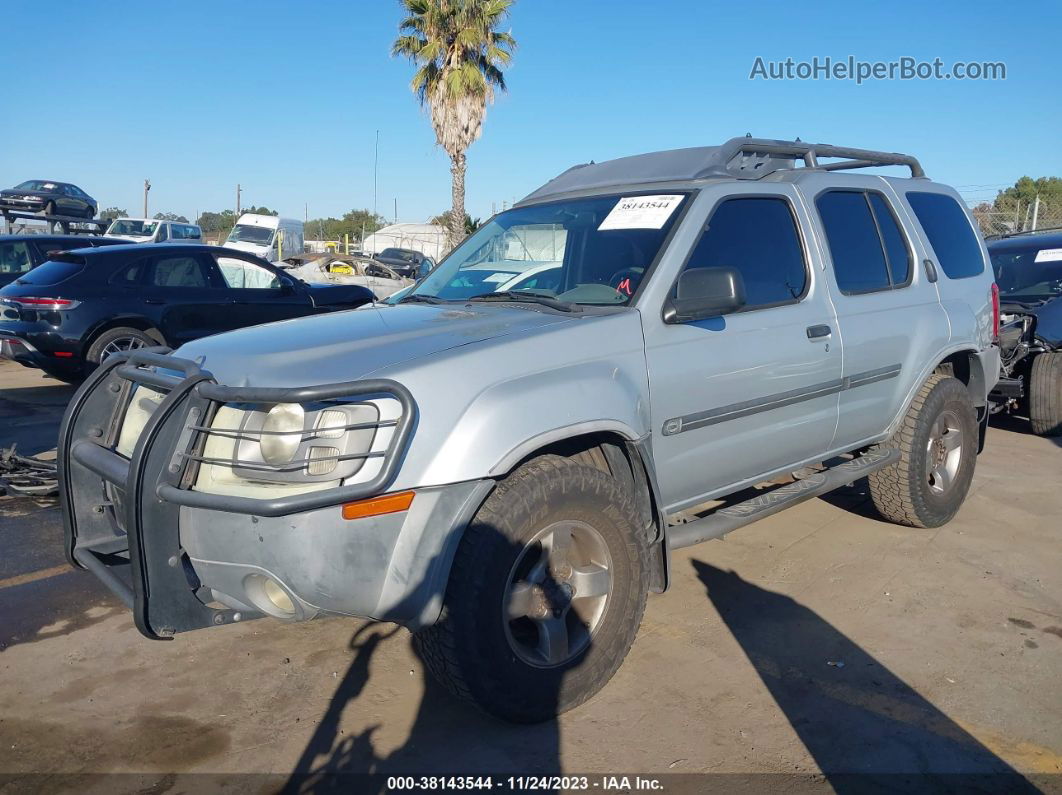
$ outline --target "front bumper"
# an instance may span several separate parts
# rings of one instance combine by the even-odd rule
[[[23,211],[36,212],[45,210],[47,202],[42,198],[36,198],[30,199],[5,196],[0,198],[0,208],[4,208],[16,211]]]
[[[193,362],[162,354],[165,349],[150,349],[109,357],[76,393],[65,416],[59,439],[60,495],[68,557],[73,565],[90,569],[133,609],[136,626],[149,638],[165,638],[179,632],[269,615],[298,621],[324,612],[395,621],[417,629],[437,619],[450,562],[462,529],[492,484],[489,480],[418,490],[408,511],[349,521],[342,518],[340,504],[385,492],[395,474],[415,423],[416,406],[405,388],[392,381],[374,380],[289,389],[220,386]],[[191,489],[212,412],[225,403],[277,403],[379,395],[397,399],[403,408],[377,474],[366,482],[268,499],[210,494]],[[115,452],[120,426],[136,383],[167,393],[145,425],[129,460]],[[267,580],[274,594],[283,591],[292,609],[283,612],[261,596]]]

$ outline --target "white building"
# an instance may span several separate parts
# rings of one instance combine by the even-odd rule
[[[362,246],[363,252],[371,254],[377,254],[386,248],[400,248],[416,250],[438,261],[446,251],[446,230],[439,225],[420,223],[400,223],[385,227],[368,236]]]

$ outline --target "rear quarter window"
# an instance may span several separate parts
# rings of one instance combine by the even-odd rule
[[[981,274],[984,270],[984,260],[975,234],[965,212],[953,198],[944,194],[921,192],[907,192],[906,197],[934,251],[939,264],[947,276],[952,279],[967,278]]]
[[[85,268],[86,262],[81,258],[60,260],[48,260],[19,279],[21,284],[52,285],[58,284],[78,274]]]

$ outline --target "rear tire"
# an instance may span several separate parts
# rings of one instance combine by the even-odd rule
[[[415,644],[429,671],[452,693],[501,718],[523,724],[547,720],[587,700],[603,687],[619,668],[637,634],[647,597],[649,572],[647,543],[632,496],[603,471],[551,454],[525,463],[496,487],[462,537],[452,568],[439,623],[414,635]]]
[[[1043,436],[1056,436],[1062,434],[1062,353],[1055,352],[1040,354],[1034,358],[1031,369],[1028,402],[1031,425],[1034,433]]]
[[[54,202],[48,201],[44,208],[44,214],[47,216],[52,216],[56,215],[56,206]]]
[[[933,374],[921,387],[898,428],[881,446],[898,450],[902,456],[897,463],[869,475],[868,480],[874,505],[883,517],[898,524],[921,528],[937,527],[949,522],[962,505],[973,478],[978,446],[978,427],[975,410],[966,387],[961,381],[944,374]]]
[[[91,344],[86,355],[86,369],[90,372],[101,363],[106,356],[119,352],[157,345],[158,343],[141,330],[129,327],[118,327],[106,331],[99,335]]]

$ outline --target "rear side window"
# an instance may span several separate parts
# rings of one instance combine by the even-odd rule
[[[852,191],[829,191],[816,198],[816,205],[823,224],[831,255],[836,280],[841,291],[847,294],[862,293],[886,289],[891,285],[883,247],[865,193]]]
[[[58,284],[81,272],[86,264],[83,258],[57,260],[51,260],[47,261],[20,278],[20,282],[24,284],[45,285],[51,285]]]
[[[893,286],[905,285],[910,280],[911,266],[911,255],[903,234],[884,196],[875,192],[867,193],[881,236],[882,243],[886,254]]]
[[[815,201],[826,235],[838,287],[844,294],[860,294],[901,287],[909,283],[911,271],[911,255],[903,234],[886,200],[880,193],[869,191],[836,190],[824,192]]]
[[[198,258],[185,256],[155,257],[148,284],[159,287],[182,288],[205,288],[209,286],[208,276],[203,264]]]
[[[731,267],[741,273],[746,293],[746,310],[799,301],[805,292],[808,278],[806,265],[796,223],[788,203],[782,198],[755,197],[726,199],[715,209],[685,268]]]
[[[934,251],[939,264],[948,277],[954,279],[965,278],[981,274],[984,269],[984,260],[975,234],[965,212],[952,197],[943,194],[920,192],[908,192],[906,196]]]

